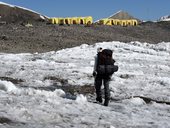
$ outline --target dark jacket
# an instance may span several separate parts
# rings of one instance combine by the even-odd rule
[[[95,61],[94,66],[93,76],[102,77],[109,77],[113,74],[104,74],[104,75],[99,73],[98,68],[99,70],[99,66],[104,65],[114,65],[115,61],[115,60],[111,58],[113,57],[103,56],[103,55],[100,51],[95,57]]]

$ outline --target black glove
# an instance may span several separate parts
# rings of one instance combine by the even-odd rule
[[[94,77],[98,74],[97,73],[96,71],[93,71],[93,75]]]

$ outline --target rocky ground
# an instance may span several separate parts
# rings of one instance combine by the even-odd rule
[[[28,27],[26,24],[17,24],[19,23],[11,24],[0,24],[0,52],[12,53],[16,53],[31,52],[31,53],[38,52],[46,52],[65,48],[72,47],[85,43],[89,44],[93,44],[97,42],[110,41],[120,41],[125,42],[136,41],[152,43],[158,43],[163,41],[170,42],[170,22],[161,22],[157,23],[149,22],[143,23],[140,25],[134,27],[132,26],[125,27],[117,26],[102,26],[98,25],[86,26],[75,25],[67,26],[63,26],[48,24],[44,22],[31,23]]]

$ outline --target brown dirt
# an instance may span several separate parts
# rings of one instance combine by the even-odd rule
[[[38,52],[45,52],[58,50],[60,49],[72,47],[80,45],[84,43],[89,44],[93,44],[98,42],[109,41],[120,41],[125,42],[136,41],[152,43],[158,43],[163,41],[170,42],[170,22],[158,22],[160,23],[147,22],[135,27],[130,26],[126,27],[116,26],[105,26],[101,25],[83,26],[79,25],[63,26],[48,24],[45,22],[36,22],[32,23],[33,27],[27,27],[23,24],[16,23],[4,24],[0,24],[0,52],[12,53],[16,53],[31,52],[31,53]]]

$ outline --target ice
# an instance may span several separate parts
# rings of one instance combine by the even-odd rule
[[[32,127],[41,128],[43,127],[48,128],[56,127],[57,128],[67,128],[71,127],[80,128],[134,128],[138,127],[145,128],[149,128],[153,127],[158,128],[170,128],[170,107],[168,103],[170,102],[170,57],[170,43],[166,42],[162,42],[158,44],[152,44],[137,42],[124,43],[122,42],[114,41],[112,42],[102,42],[91,45],[84,44],[80,46],[44,53],[26,53],[14,54],[0,53],[0,118],[7,118],[15,123],[0,123],[0,127],[4,128],[8,127],[21,128],[28,128]],[[75,86],[76,87],[88,85],[94,87],[94,79],[92,75],[93,70],[94,58],[97,52],[97,47],[109,48],[113,50],[113,56],[116,61],[116,63],[119,67],[119,71],[112,76],[110,84],[111,96],[111,101],[108,107],[103,106],[103,105],[90,102],[87,96],[77,92],[74,94],[76,98],[68,98],[66,92],[58,88]],[[141,97],[146,97],[152,99],[152,101],[147,101]],[[95,94],[92,100],[93,101],[95,98]],[[161,103],[155,101],[163,101]]]

